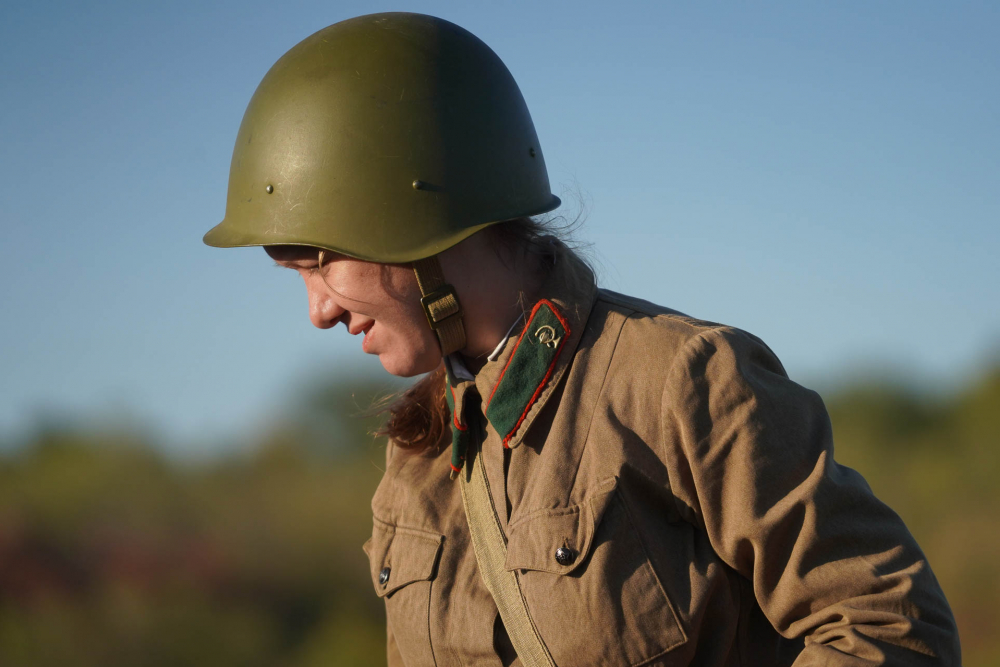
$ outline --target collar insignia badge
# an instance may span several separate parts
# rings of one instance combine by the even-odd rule
[[[555,329],[551,326],[545,325],[536,330],[534,335],[541,344],[553,349],[557,348],[561,340],[561,336],[557,336]]]

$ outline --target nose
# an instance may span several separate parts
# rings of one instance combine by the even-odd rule
[[[308,296],[310,321],[316,327],[322,329],[329,329],[336,325],[347,311],[337,303],[328,289],[324,289],[325,285],[320,281],[319,285],[308,277],[305,280]]]

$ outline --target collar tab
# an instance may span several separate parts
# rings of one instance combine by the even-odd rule
[[[444,359],[448,373],[446,396],[452,411],[452,480],[462,468],[473,431],[480,433],[487,424],[498,434],[505,448],[516,448],[559,385],[570,365],[581,339],[596,296],[596,285],[590,268],[558,243],[557,253],[550,273],[540,291],[548,297],[536,302],[516,338],[507,338],[471,381],[451,362],[459,357]],[[488,397],[484,403],[480,397]]]
[[[456,380],[451,367],[446,364],[447,377],[445,385],[445,397],[452,416],[451,423],[452,440],[451,445],[450,478],[454,480],[463,467],[471,437],[469,426],[465,413],[465,403],[469,393],[461,389],[457,395],[454,388],[460,381]]]
[[[510,447],[513,438],[550,380],[556,367],[560,355],[571,335],[570,325],[554,303],[544,298],[536,304],[517,342],[486,403],[486,417],[501,438],[504,447]]]

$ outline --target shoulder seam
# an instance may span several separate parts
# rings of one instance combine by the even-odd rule
[[[701,332],[719,329],[734,328],[730,326],[703,320],[669,308],[650,303],[651,308],[643,308],[627,299],[619,297],[616,293],[603,289],[598,292],[596,300],[604,302],[612,308],[626,313],[628,317],[638,313],[657,319],[663,319],[687,325]],[[659,312],[659,308],[671,312]]]

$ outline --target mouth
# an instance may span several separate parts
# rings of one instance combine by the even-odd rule
[[[370,351],[371,339],[372,341],[371,331],[375,323],[374,319],[360,330],[365,334],[362,344],[363,352],[369,353]]]

